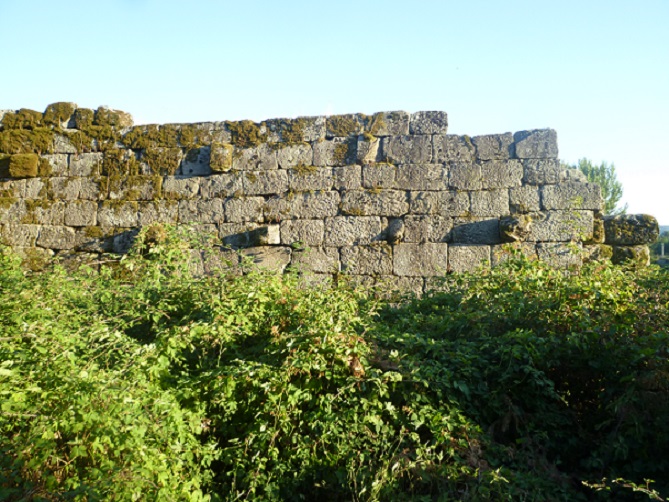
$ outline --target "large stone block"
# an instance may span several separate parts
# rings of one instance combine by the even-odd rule
[[[286,220],[281,223],[281,244],[288,245],[299,244],[300,247],[309,246],[320,246],[323,244],[325,225],[323,220]]]
[[[519,131],[514,134],[515,148],[516,157],[522,159],[558,159],[557,132],[551,129],[542,129],[540,130]]]
[[[222,223],[218,225],[219,231],[219,235],[224,245],[235,249],[253,247],[263,245],[260,243],[263,232],[264,225],[251,222],[249,223]]]
[[[166,176],[163,181],[162,188],[164,198],[173,200],[192,199],[199,197],[201,178],[186,178],[182,177]]]
[[[371,242],[383,240],[385,236],[384,230],[386,226],[386,219],[375,216],[360,217],[350,216],[338,216],[325,219],[325,233],[324,242],[326,246],[337,247],[369,244]]]
[[[513,243],[509,243],[496,245],[492,246],[491,253],[492,251],[492,266],[495,267],[507,261],[520,254],[530,259],[537,259],[536,244],[528,242],[517,242]]]
[[[509,204],[511,213],[525,213],[539,211],[540,209],[540,194],[539,187],[528,185],[512,188],[509,190]]]
[[[497,159],[502,160],[508,159],[514,157],[514,151],[513,136],[510,132],[504,134],[484,135],[472,137],[472,143],[476,146],[478,160],[493,160]]]
[[[250,171],[271,170],[278,169],[277,155],[276,150],[266,143],[257,146],[236,150],[233,156],[232,169],[237,170],[246,170]]]
[[[41,154],[42,159],[48,163],[49,176],[69,176],[69,156],[65,154]]]
[[[227,200],[224,205],[226,218],[226,222],[238,223],[251,222],[263,222],[263,210],[265,203],[264,197],[236,197]]]
[[[379,189],[383,188],[388,189],[392,189],[396,187],[396,177],[398,169],[397,165],[386,163],[375,163],[362,166],[362,186],[371,189]]]
[[[179,223],[219,223],[225,221],[224,205],[222,199],[211,199],[209,200],[183,200],[179,201],[178,216]]]
[[[63,200],[75,200],[80,199],[81,180],[86,178],[56,177],[48,179],[48,190],[50,194],[54,199]]]
[[[282,196],[270,198],[264,205],[264,215],[267,221],[281,222],[285,219],[317,219],[335,215],[339,212],[340,194],[335,191],[317,191],[315,192],[308,192],[294,193],[287,196]]]
[[[173,175],[177,174],[184,158],[182,149],[177,147],[148,147],[141,151],[140,161],[141,171],[146,174],[163,175]],[[190,171],[190,164],[196,164],[192,167],[200,172],[207,172],[206,165],[205,168],[198,165],[200,150],[194,150],[189,153],[189,158],[186,162],[187,166],[187,172]],[[206,161],[206,157],[201,160]]]
[[[613,246],[612,261],[615,264],[621,264],[626,262],[635,264],[641,266],[648,266],[650,263],[650,252],[648,246],[644,245],[636,245],[634,246]]]
[[[280,194],[288,191],[289,186],[288,179],[288,173],[284,170],[271,170],[269,171],[246,171],[242,177],[244,195],[248,196],[253,195],[269,195]]]
[[[526,240],[533,241],[550,241],[557,242],[580,241],[590,241],[593,236],[593,211],[586,211],[573,210],[569,211],[550,211],[534,213],[529,214],[532,220]]]
[[[448,122],[447,113],[439,111],[422,111],[411,114],[410,125],[410,133],[420,135],[447,134]]]
[[[496,244],[501,242],[499,226],[499,220],[496,218],[485,219],[469,218],[455,218],[452,231],[452,242],[460,244]]]
[[[401,111],[393,111],[391,112],[382,112],[375,114],[367,128],[370,133],[377,137],[390,136],[405,135],[409,134],[409,128],[410,116],[407,112]]]
[[[443,216],[461,216],[468,213],[470,209],[469,195],[465,192],[451,191],[435,192],[422,191],[418,192],[410,192],[410,214],[437,214]]]
[[[66,203],[64,210],[64,224],[67,226],[81,227],[86,226],[93,226],[97,224],[97,214],[98,204],[94,201],[87,201],[70,201]]]
[[[297,144],[283,145],[278,145],[281,147],[276,151],[278,166],[282,169],[287,169],[299,166],[310,166],[314,164],[314,156],[312,146],[308,143],[295,143]]]
[[[404,164],[399,167],[396,174],[395,188],[407,190],[447,190],[449,187],[449,177],[448,168],[441,164]]]
[[[489,267],[491,262],[491,250],[490,246],[456,245],[450,245],[448,251],[448,270],[454,272],[462,272],[473,271],[480,267]]]
[[[432,139],[433,143],[433,162],[438,163],[442,163],[453,162],[469,164],[474,163],[476,150],[469,136],[445,135],[441,135],[435,134]]]
[[[242,265],[246,268],[249,264],[263,270],[279,273],[283,273],[291,260],[291,247],[264,246],[245,249],[241,253],[246,257],[247,261],[242,260]]]
[[[210,155],[210,167],[213,172],[226,172],[232,169],[234,154],[234,145],[227,143],[214,142],[211,146]]]
[[[334,182],[333,168],[327,167],[321,168],[310,165],[308,166],[299,166],[288,170],[288,174],[289,190],[296,192],[315,190],[332,190]]]
[[[357,138],[333,138],[335,139],[319,141],[313,144],[313,164],[320,167],[333,166],[343,166],[355,164],[357,157]]]
[[[35,154],[30,153],[26,154],[18,154],[12,155],[9,159],[9,176],[16,178],[36,177],[38,174],[39,156]]]
[[[482,187],[482,178],[481,165],[478,163],[474,164],[459,162],[454,162],[449,164],[449,187],[454,189],[463,190],[480,190]]]
[[[127,201],[104,201],[100,203],[98,211],[98,221],[101,226],[116,227],[135,227],[139,224],[138,209],[138,203]]]
[[[190,260],[189,267],[194,275],[199,276],[224,273],[228,275],[241,275],[242,271],[239,265],[239,257],[237,253],[231,250],[214,247],[205,249],[194,249],[190,250]]]
[[[408,215],[404,217],[404,231],[403,242],[412,243],[435,242],[448,242],[451,238],[451,233],[453,226],[453,218],[436,215]]]
[[[79,176],[86,177],[99,175],[103,160],[103,153],[82,153],[80,154],[71,156],[69,164],[69,176]]]
[[[517,187],[521,187],[524,171],[523,166],[521,162],[517,160],[499,161],[491,160],[481,162],[481,176],[483,189],[495,189]]]
[[[301,272],[311,272],[321,274],[330,274],[340,272],[340,263],[339,250],[336,248],[313,247],[302,250],[294,250],[292,256],[291,266]]]
[[[230,197],[236,194],[241,195],[243,192],[243,183],[244,173],[234,172],[236,173],[216,174],[205,178],[200,181],[200,195],[203,199],[220,198]]]
[[[377,162],[381,160],[381,141],[379,138],[372,136],[359,136],[357,142],[357,150],[356,154],[357,158],[357,163],[362,165]]]
[[[107,183],[108,190],[107,197],[112,200],[133,200],[137,201],[141,200],[145,201],[159,198],[162,188],[162,178],[155,176],[137,175],[139,176],[128,176],[123,178],[109,177]]]
[[[598,211],[603,209],[603,201],[599,185],[592,183],[567,182],[556,185],[549,185],[542,187],[541,191],[542,195],[542,208],[546,210],[567,210],[571,209],[582,210],[596,210]]]
[[[409,206],[407,192],[394,190],[380,190],[376,191],[362,190],[352,191],[345,191],[341,200],[341,210],[344,214],[356,216],[402,216],[408,212]]]
[[[31,247],[35,245],[41,226],[32,224],[2,224],[0,227],[0,244],[12,247]]]
[[[153,223],[168,223],[175,224],[178,219],[178,202],[173,200],[158,200],[154,201],[138,202],[138,221],[140,226],[147,226]]]
[[[21,223],[28,213],[25,200],[10,197],[8,198],[0,198],[0,222],[5,223]]]
[[[326,138],[345,137],[362,134],[366,121],[366,117],[359,114],[346,114],[342,115],[334,115],[326,118]]]
[[[76,238],[74,229],[66,226],[58,225],[60,226],[46,225],[41,228],[36,241],[36,246],[53,250],[72,249],[76,246]]]
[[[394,246],[393,262],[393,271],[395,275],[402,276],[433,276],[442,275],[446,273],[448,265],[448,244],[442,243],[431,243],[413,244],[405,243]]]
[[[213,173],[210,165],[211,157],[211,146],[203,146],[203,147],[191,149],[187,151],[186,155],[181,162],[181,164],[176,174],[182,176],[190,177],[195,176],[207,176]]]
[[[351,165],[347,166],[343,166],[335,167],[333,172],[334,178],[334,189],[339,190],[353,190],[362,188],[362,170],[361,166],[355,165]]]
[[[286,143],[312,142],[325,138],[326,132],[326,117],[322,116],[313,116],[311,117],[300,117],[293,119],[279,119],[269,120],[265,122],[267,128],[271,135],[277,135],[280,141]]]
[[[364,275],[392,274],[393,266],[393,254],[391,246],[383,242],[379,242],[371,245],[344,247],[340,249],[341,263],[342,271],[349,274]]]
[[[559,160],[555,159],[546,160],[538,159],[526,159],[522,161],[524,168],[524,175],[523,180],[524,184],[533,185],[555,184],[560,181],[560,176],[561,168]]]
[[[90,178],[79,178],[79,190],[78,199],[85,200],[98,200],[102,198],[105,194],[101,194],[101,189],[100,182]]]
[[[556,268],[565,268],[563,269],[579,268],[583,262],[582,247],[580,243],[542,242],[536,244],[538,258],[543,261]]]
[[[626,215],[608,216],[604,217],[604,221],[605,243],[618,246],[629,246],[650,244],[656,241],[659,235],[659,228],[657,220],[652,216],[644,214],[637,214],[635,215]]]
[[[64,214],[65,202],[50,200],[26,200],[26,213],[22,221],[25,223],[49,225],[64,225]]]
[[[471,214],[474,216],[503,216],[509,214],[510,210],[509,205],[509,190],[501,189],[499,190],[494,190],[470,192],[471,202]]]
[[[47,187],[48,180],[44,180],[40,178],[25,178],[27,179],[13,180],[6,182],[10,192],[15,196],[25,199],[34,199],[34,200],[46,198],[48,192]]]
[[[430,163],[432,159],[432,137],[427,135],[416,136],[408,135],[406,136],[392,136],[383,138],[382,143],[382,152],[381,157],[386,161],[395,164],[413,164]]]

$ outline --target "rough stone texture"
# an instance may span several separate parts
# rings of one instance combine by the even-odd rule
[[[376,164],[364,165],[362,168],[362,187],[370,189],[391,189],[396,188],[396,180],[398,169],[397,165],[386,163],[374,163]]]
[[[513,134],[509,133],[504,134],[484,135],[472,137],[472,142],[475,146],[477,151],[477,157],[481,160],[508,159],[514,156]]]
[[[283,146],[276,152],[278,165],[282,169],[288,169],[297,166],[310,166],[314,164],[314,156],[312,146],[308,143],[300,143],[296,144]]]
[[[449,186],[448,168],[440,164],[406,164],[399,167],[396,174],[395,188],[406,190],[430,190],[439,191],[448,190]]]
[[[392,136],[405,135],[409,134],[410,115],[406,112],[402,111],[394,111],[390,112],[380,112],[374,116],[381,118],[375,122],[375,128],[369,132],[378,137],[385,136]]]
[[[140,202],[138,204],[138,217],[140,226],[147,226],[152,223],[176,223],[178,218],[178,213],[179,205],[177,201],[169,200],[156,200],[158,201]]]
[[[178,202],[178,222],[183,224],[192,223],[219,223],[225,221],[225,216],[223,202],[221,199],[212,199],[210,200],[183,200]]]
[[[339,212],[340,197],[339,193],[335,191],[319,191],[315,192],[306,192],[290,194],[284,198],[276,196],[270,199],[265,203],[263,209],[265,218],[269,221],[281,222],[286,219],[308,219],[325,218],[330,216],[334,216]]]
[[[454,245],[450,245],[448,251],[448,271],[453,272],[458,272],[473,271],[482,266],[490,266],[491,258],[491,250],[490,246],[476,246]]]
[[[185,199],[192,199],[198,197],[200,189],[200,181],[196,178],[185,178],[168,176],[164,178],[162,186],[163,196],[168,199],[178,200]]]
[[[242,251],[243,255],[247,257],[251,263],[259,268],[274,272],[283,273],[291,260],[291,249],[287,247],[282,247],[273,246],[269,247],[255,247],[246,249]]]
[[[210,157],[210,167],[213,172],[227,172],[232,168],[234,152],[234,146],[227,143],[220,143],[216,142],[211,144]]]
[[[418,135],[435,134],[447,134],[448,120],[446,112],[434,111],[424,111],[412,114],[410,120],[410,133]]]
[[[392,248],[388,244],[379,242],[369,246],[363,246],[343,247],[340,252],[342,271],[349,274],[366,275],[392,274],[393,268],[393,255]]]
[[[302,250],[293,250],[291,266],[301,272],[308,271],[321,274],[330,274],[340,272],[340,256],[337,248],[329,247],[315,247]]]
[[[334,189],[339,190],[351,190],[360,189],[362,186],[362,181],[361,166],[355,165],[345,166],[335,167],[333,172],[334,180]]]
[[[470,218],[455,218],[452,231],[452,242],[460,244],[495,244],[501,242],[499,223],[498,218],[486,219]]]
[[[650,244],[656,241],[659,235],[659,228],[657,220],[653,216],[640,214],[642,215],[628,215],[606,216],[603,221],[604,225],[605,243],[617,246],[641,245]]]
[[[551,129],[543,129],[539,130],[520,131],[515,133],[513,137],[515,144],[515,153],[517,158],[522,159],[544,159],[548,158],[557,159],[558,157],[557,132]]]
[[[517,187],[521,187],[524,170],[520,161],[514,160],[510,160],[505,162],[492,160],[481,162],[481,181],[483,189],[493,189]]]
[[[442,243],[434,243],[412,244],[407,243],[405,244],[400,244],[394,247],[393,262],[393,270],[395,275],[402,276],[419,276],[423,277],[430,276],[442,275],[446,273],[448,264],[448,244]]]
[[[69,176],[69,168],[68,155],[62,154],[46,154],[41,157],[48,162],[49,166],[49,176]]]
[[[225,208],[226,222],[240,223],[245,222],[259,222],[263,221],[263,210],[265,203],[264,197],[241,197],[227,200],[224,207]]]
[[[35,245],[41,226],[29,224],[28,225],[20,224],[5,224],[0,226],[0,244],[13,247],[31,247]]]
[[[523,183],[529,185],[557,184],[560,180],[560,174],[562,170],[559,161],[556,159],[547,160],[535,159],[527,159],[522,161],[524,168],[524,172]]]
[[[75,201],[69,202],[65,205],[64,214],[64,225],[69,226],[77,227],[84,226],[93,226],[97,224],[97,212],[98,204],[93,201],[87,201]]]
[[[407,135],[405,136],[392,136],[383,139],[382,146],[382,158],[388,162],[395,164],[413,164],[430,163],[432,159],[432,140],[431,136],[415,136]]]
[[[588,182],[587,178],[583,172],[576,168],[569,168],[560,171],[559,176],[559,181],[562,182],[569,181],[573,181],[582,183],[586,183]]]
[[[542,208],[548,210],[559,209],[566,210],[570,209],[587,210],[599,210],[603,209],[603,201],[600,187],[592,183],[567,182],[557,185],[548,185],[543,187],[541,191],[542,195]]]
[[[313,164],[317,166],[343,166],[356,163],[356,152],[357,138],[333,138],[335,139],[316,142],[313,146]]]
[[[376,191],[358,190],[356,191],[346,191],[343,195],[341,201],[341,210],[344,214],[356,216],[369,216],[373,215],[386,216],[400,216],[406,214],[409,208],[406,191],[384,190]]]
[[[533,241],[552,241],[559,242],[578,241],[582,242],[591,240],[593,235],[593,213],[589,211],[570,210],[572,211],[552,211],[533,213],[528,214],[532,220],[526,240]]]
[[[480,190],[482,187],[482,179],[481,164],[470,164],[459,162],[454,163],[450,164],[449,173],[449,185],[451,189],[468,190]]]
[[[577,268],[581,266],[583,262],[580,242],[579,244],[570,243],[570,244],[550,242],[543,242],[536,245],[538,258],[548,263],[552,266],[558,268]]]
[[[413,214],[436,214],[442,216],[461,216],[469,212],[470,206],[469,195],[465,192],[460,192],[452,191],[434,192],[410,192],[410,212]]]
[[[71,249],[75,247],[76,241],[75,232],[73,228],[65,226],[44,225],[40,230],[36,243],[38,247],[46,248],[54,250]]]
[[[438,163],[455,162],[470,164],[474,162],[476,150],[471,140],[468,136],[447,135],[434,135],[432,140],[433,142],[433,161]]]
[[[200,187],[200,194],[203,199],[218,198],[224,198],[243,193],[243,182],[244,176],[237,173],[232,174],[215,174],[203,179],[199,185]]]
[[[292,245],[296,244],[301,247],[308,246],[318,246],[323,245],[325,225],[322,220],[287,220],[281,223],[281,244],[288,245]]]
[[[471,202],[471,207],[470,211],[473,216],[496,216],[509,214],[509,194],[508,190],[489,190],[487,191],[482,191],[470,192]]]
[[[517,254],[521,254],[530,259],[537,259],[536,243],[520,242],[509,244],[511,243],[495,245],[491,247],[492,261],[491,263],[493,267],[497,266],[507,261],[512,258]]]
[[[288,178],[289,190],[296,192],[302,191],[321,190],[332,190],[334,181],[333,178],[333,168],[326,167],[320,168],[313,166],[301,167],[288,170]]]
[[[540,210],[540,193],[538,187],[532,186],[521,186],[519,187],[511,188],[509,192],[509,205],[511,213],[526,213]]]
[[[183,176],[206,176],[212,174],[212,170],[210,166],[211,152],[211,147],[207,146],[188,151],[179,168],[176,174]]]
[[[613,263],[618,264],[629,262],[641,266],[646,266],[650,264],[650,254],[648,246],[642,245],[638,245],[634,246],[612,246],[612,259]]]
[[[404,219],[404,230],[403,241],[410,243],[439,242],[449,242],[451,238],[451,233],[453,226],[453,218],[439,216],[413,215],[407,215]]]
[[[98,220],[100,225],[114,227],[137,227],[139,222],[138,213],[138,202],[109,202],[105,201],[100,204],[98,212]]]
[[[357,163],[362,165],[376,162],[381,160],[380,153],[381,140],[375,137],[367,139],[365,136],[360,136],[357,141],[357,150],[356,154],[357,158]]]
[[[82,153],[78,155],[71,155],[69,163],[69,176],[73,177],[78,176],[85,177],[99,175],[103,159],[103,153]]]
[[[516,214],[501,218],[499,224],[499,230],[502,241],[509,243],[526,241],[530,235],[533,221],[532,215],[526,214]]]
[[[325,219],[325,232],[324,241],[326,246],[338,247],[369,244],[374,241],[378,241],[384,238],[385,221],[379,217],[359,217],[339,216]]]
[[[253,171],[278,169],[277,153],[272,147],[266,144],[262,144],[256,147],[236,150],[233,156],[232,169],[237,170],[246,170]]]
[[[248,171],[244,172],[242,177],[243,181],[243,191],[245,195],[271,195],[281,193],[288,191],[289,186],[288,179],[288,173],[284,170],[275,170],[271,171]]]

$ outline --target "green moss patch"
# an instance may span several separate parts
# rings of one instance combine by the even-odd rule
[[[133,126],[133,120],[131,114],[118,110],[113,110],[106,107],[99,107],[94,114],[93,124],[99,126],[108,126],[114,128],[124,128]]]
[[[182,152],[180,148],[172,147],[173,148],[163,147],[149,147],[142,151],[142,161],[146,162],[153,174],[168,175],[174,175],[178,169],[182,158]]]
[[[23,108],[15,113],[9,113],[5,115],[2,120],[2,125],[5,130],[16,129],[34,129],[42,126],[42,121],[43,117],[42,113],[32,110]]]
[[[64,102],[59,102],[48,105],[43,116],[43,124],[58,127],[67,122],[74,113],[76,109],[76,105],[74,103]]]
[[[267,138],[267,134],[261,133],[260,127],[249,119],[237,122],[225,122],[232,135],[232,144],[240,148],[249,148],[260,144],[266,142]]]
[[[38,173],[39,157],[35,154],[17,154],[11,156],[9,160],[9,166],[8,168],[10,177],[20,178],[29,177],[36,177]]]
[[[34,153],[52,153],[54,148],[54,141],[55,135],[52,129],[46,128],[38,128],[33,130],[17,129],[11,129],[0,132],[0,153],[11,154]]]
[[[326,118],[326,127],[328,135],[332,137],[346,137],[359,134],[362,130],[362,125],[358,119],[358,115],[337,115]]]
[[[234,151],[234,146],[230,144],[214,142],[211,147],[210,164],[212,171],[217,172],[227,172],[232,168],[232,164]]]

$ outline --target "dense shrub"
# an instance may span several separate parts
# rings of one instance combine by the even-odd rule
[[[574,276],[517,257],[496,270],[446,278],[441,292],[396,306],[380,304],[367,291],[344,287],[305,288],[298,275],[274,276],[253,270],[242,276],[222,272],[202,277],[191,274],[187,239],[173,231],[142,232],[133,251],[118,264],[68,273],[57,267],[44,273],[26,274],[8,251],[0,259],[0,497],[5,499],[294,500],[562,500],[667,496],[669,436],[669,365],[667,361],[668,277],[656,268],[636,270],[593,264]],[[659,481],[648,489],[645,478]]]

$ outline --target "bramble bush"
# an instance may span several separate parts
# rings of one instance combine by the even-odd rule
[[[440,291],[398,305],[381,302],[369,291],[347,287],[305,287],[299,274],[271,275],[244,264],[244,276],[229,268],[204,276],[192,273],[189,248],[204,245],[177,230],[152,228],[141,232],[131,253],[97,272],[85,267],[71,273],[58,266],[41,273],[25,273],[9,250],[0,259],[0,498],[11,500],[244,500],[630,500],[666,497],[669,493],[669,446],[668,277],[659,268],[633,269],[593,263],[574,276],[516,256],[494,270],[445,277]]]

